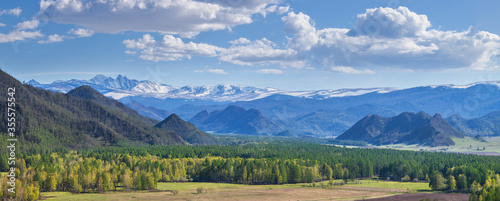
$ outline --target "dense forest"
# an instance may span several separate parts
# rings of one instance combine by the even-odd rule
[[[288,143],[261,143],[242,145],[222,146],[218,145],[188,146],[177,145],[169,146],[125,147],[107,147],[74,151],[64,151],[57,153],[41,153],[33,155],[24,155],[16,163],[19,173],[17,176],[21,192],[16,196],[36,197],[35,192],[53,191],[58,190],[76,192],[104,192],[119,187],[128,190],[143,190],[156,188],[157,182],[198,181],[255,184],[309,183],[322,180],[342,179],[348,181],[363,178],[377,177],[384,180],[409,181],[430,181],[430,186],[436,190],[447,190],[476,193],[483,189],[491,191],[492,197],[496,191],[491,189],[499,185],[500,157],[444,153],[417,152],[380,149],[352,149],[308,143],[290,142]],[[2,181],[1,192],[5,191],[5,182]]]

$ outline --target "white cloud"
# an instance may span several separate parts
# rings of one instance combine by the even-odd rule
[[[47,44],[51,43],[62,42],[64,40],[64,36],[61,36],[57,34],[55,34],[48,36],[48,39],[46,40],[41,40],[37,42],[40,44]]]
[[[134,51],[126,50],[125,53],[130,55],[134,55],[137,54],[137,51]]]
[[[205,72],[207,72],[215,74],[229,74],[227,73],[222,69],[209,69]]]
[[[257,72],[263,74],[283,74],[283,71],[282,70],[274,69],[262,69],[255,72]]]
[[[3,23],[0,23],[0,27],[3,27],[7,25]]]
[[[21,30],[30,29],[34,29],[38,27],[39,25],[39,21],[37,20],[29,20],[31,21],[27,21],[21,22],[16,25],[17,29]]]
[[[8,14],[9,15],[19,16],[22,11],[22,9],[18,8],[13,8],[15,9],[0,10],[0,15]]]
[[[278,0],[214,0],[208,1],[186,0],[102,0],[95,2],[88,0],[41,0],[40,5],[40,13],[44,12],[51,16],[51,20],[60,23],[73,24],[91,29],[97,32],[114,33],[125,31],[150,32],[161,32],[169,34],[178,34],[183,37],[191,37],[205,31],[229,29],[234,26],[252,23],[252,16],[256,14],[261,14],[265,16],[270,11],[269,7],[275,6],[279,4]],[[274,9],[274,12],[280,9]]]
[[[144,60],[159,61],[171,61],[180,60],[184,58],[190,59],[193,56],[198,56],[213,57],[217,56],[217,52],[221,50],[221,48],[203,43],[195,43],[191,42],[187,43],[184,43],[181,38],[177,38],[171,35],[164,35],[162,41],[156,41],[150,34],[144,34],[143,37],[137,40],[124,40],[123,43],[130,49],[141,50],[140,54],[140,58]]]
[[[67,33],[72,34],[78,37],[89,37],[93,35],[94,33],[94,31],[87,29],[80,28],[78,29],[72,29]]]
[[[278,64],[284,67],[288,67],[301,68],[305,66],[307,62],[297,59],[297,54],[295,50],[289,49],[280,49],[276,48],[276,44],[272,42],[265,38],[262,39],[253,41],[248,43],[242,44],[235,43],[230,47],[222,51],[219,55],[220,60],[240,65],[248,65],[250,66],[256,64],[268,65],[269,64]]]
[[[208,69],[206,70],[196,70],[193,72],[201,73],[203,73],[207,72],[205,73],[221,74],[229,74],[222,69]]]
[[[498,60],[500,53],[500,36],[488,32],[475,30],[471,28],[464,31],[444,31],[431,28],[431,24],[426,15],[417,14],[404,7],[394,8],[381,8],[367,9],[365,13],[357,15],[358,19],[352,29],[342,28],[331,28],[317,29],[312,19],[307,14],[290,12],[285,16],[281,18],[285,27],[285,32],[290,34],[286,45],[281,47],[265,38],[252,41],[246,38],[241,38],[231,41],[231,47],[224,48],[202,43],[185,42],[171,35],[165,35],[162,41],[157,42],[154,38],[147,34],[137,40],[127,40],[123,42],[129,49],[142,50],[139,54],[141,59],[157,61],[165,61],[178,60],[195,56],[217,57],[221,60],[235,64],[250,66],[278,65],[282,67],[309,68],[310,63],[321,63],[327,70],[353,74],[368,74],[375,73],[373,69],[385,67],[407,68],[415,71],[424,70],[436,70],[450,68],[494,69],[499,67]],[[281,8],[273,7],[268,10],[278,10]]]
[[[280,15],[284,13],[287,13],[289,11],[290,7],[288,6],[282,6],[278,8],[278,14],[280,14]]]
[[[338,66],[337,71],[349,71],[341,67],[348,66],[357,68],[380,67],[394,67],[418,70],[431,70],[447,68],[462,68],[466,67],[478,69],[489,69],[499,67],[495,60],[500,54],[500,36],[488,32],[469,30],[460,32],[456,31],[443,31],[430,28],[431,24],[425,15],[419,15],[402,6],[396,9],[384,8],[367,9],[366,13],[358,15],[358,21],[352,29],[338,28],[328,28],[317,30],[314,26],[314,22],[306,15],[302,13],[297,14],[290,12],[287,16],[282,18],[285,24],[285,30],[294,35],[289,41],[288,47],[298,51],[300,55],[308,54],[310,59],[323,60],[324,66]]]
[[[39,31],[34,32],[28,31],[22,31],[16,30],[18,31],[13,31],[7,34],[4,34],[0,33],[0,43],[4,43],[17,41],[21,40],[32,39],[45,36]]]
[[[357,22],[349,34],[350,36],[360,35],[381,36],[395,38],[420,36],[425,35],[427,29],[431,27],[431,24],[426,15],[419,15],[411,11],[405,7],[400,7],[396,9],[388,8],[381,8],[366,9],[366,12],[357,16]]]
[[[250,40],[246,38],[240,37],[240,38],[229,42],[234,45],[243,44],[247,44],[251,42]]]
[[[357,70],[351,67],[339,66],[333,66],[335,67],[331,67],[327,70],[349,74],[375,74],[375,72],[371,70],[366,69],[362,71],[361,70]]]
[[[165,35],[161,41],[156,41],[150,34],[145,34],[142,38],[135,40],[125,40],[123,42],[127,48],[135,50],[140,50],[139,57],[144,60],[159,61],[173,61],[185,58],[189,59],[193,56],[215,57],[219,57],[219,60],[241,65],[249,65],[259,64],[263,65],[274,64],[278,64],[284,67],[288,67],[301,68],[305,66],[307,62],[295,59],[295,51],[291,49],[278,49],[274,43],[264,38],[260,40],[251,41],[245,38],[240,38],[230,42],[234,45],[228,48],[224,48],[203,43],[197,43],[191,42],[185,43],[181,38],[177,38],[171,35]]]
[[[313,22],[308,15],[301,13],[296,14],[293,12],[289,12],[287,16],[282,17],[282,21],[284,22],[285,26],[285,31],[296,36],[290,40],[292,41],[288,45],[292,48],[300,50],[310,50],[312,46],[318,42],[318,36]]]

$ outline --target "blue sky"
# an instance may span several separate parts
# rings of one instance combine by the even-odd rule
[[[434,1],[420,0],[360,1],[299,0],[291,1],[269,0],[171,0],[47,0],[33,1],[2,1],[0,8],[0,68],[21,80],[34,79],[42,83],[49,83],[56,80],[87,79],[99,74],[115,77],[119,74],[139,80],[146,79],[175,86],[192,85],[235,84],[296,90],[384,87],[407,87],[440,84],[465,84],[480,81],[500,80],[500,26],[495,22],[500,16],[496,9],[500,7],[500,1]]]

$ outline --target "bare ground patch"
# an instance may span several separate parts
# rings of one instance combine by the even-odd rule
[[[455,194],[435,193],[414,193],[410,194],[401,194],[382,198],[366,199],[364,200],[377,201],[403,201],[401,200],[408,201],[419,201],[422,199],[430,198],[430,200],[432,200],[436,199],[440,201],[468,201],[469,199],[469,195],[467,194]],[[364,199],[360,199],[358,200],[362,200]]]

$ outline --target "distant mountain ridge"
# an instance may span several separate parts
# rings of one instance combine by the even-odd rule
[[[458,129],[462,131],[466,134],[470,136],[475,136],[477,135],[485,137],[486,136],[500,136],[500,111],[493,111],[481,117],[470,119],[466,119],[457,115],[454,115],[446,119],[451,125]]]
[[[202,111],[196,115],[189,121],[201,129],[207,131],[218,133],[224,133],[247,134],[255,135],[262,134],[275,134],[281,131],[279,127],[271,121],[265,117],[263,115],[259,110],[253,109],[246,110],[243,108],[235,106],[229,106],[221,111],[217,110],[209,113],[206,110]]]
[[[50,84],[41,84],[35,80],[31,80],[27,83],[33,86],[59,92],[66,93],[75,88],[84,85],[88,85],[109,97],[116,99],[120,99],[125,97],[138,95],[159,98],[168,98],[209,100],[219,102],[250,101],[267,97],[273,95],[285,95],[295,97],[307,98],[320,100],[337,97],[342,97],[357,96],[372,93],[384,94],[404,89],[390,87],[362,88],[327,90],[289,91],[272,88],[267,88],[247,86],[242,86],[234,84],[202,85],[204,86],[182,86],[180,87],[157,83],[147,80],[140,80],[130,79],[125,76],[119,75],[115,78],[109,77],[100,74],[89,80],[81,80],[73,79],[66,81],[57,80]],[[443,85],[431,85],[426,87],[435,89],[443,87],[453,89],[464,89],[479,85],[492,85],[500,87],[500,81],[485,81],[462,85],[455,85],[451,84]]]
[[[119,99],[130,96],[135,96],[139,95],[160,98],[173,98],[192,99],[209,100],[219,102],[249,101],[262,98],[276,94],[291,95],[289,96],[317,99],[324,99],[333,97],[354,96],[374,92],[385,93],[396,90],[396,88],[386,88],[350,89],[328,90],[292,91],[287,91],[270,88],[264,88],[247,86],[243,86],[232,84],[223,84],[203,86],[188,86],[176,87],[169,85],[156,83],[146,80],[140,81],[133,79],[129,79],[125,76],[119,75],[115,79],[101,75],[97,75],[89,80],[80,80],[74,79],[66,81],[56,81],[50,84],[41,84],[35,80],[30,80],[28,84],[53,91],[66,93],[75,88],[84,85],[88,85],[106,95],[115,99]]]
[[[452,137],[456,137],[463,138],[465,135],[460,131],[453,127],[438,114],[431,116],[423,112],[415,113],[405,112],[393,117],[383,117],[376,115],[369,115],[359,121],[337,138],[339,140],[345,140],[364,141],[369,143],[378,145],[402,143],[407,144],[416,144],[432,146],[445,146],[454,145],[455,143],[452,139]]]
[[[349,128],[360,119],[369,114],[375,114],[386,117],[392,116],[404,112],[416,112],[423,111],[430,114],[438,113],[446,117],[457,115],[467,119],[481,117],[493,111],[500,111],[500,81],[477,82],[465,85],[435,85],[403,89],[389,88],[318,90],[295,92],[269,88],[247,87],[236,85],[191,86],[177,87],[145,81],[132,80],[120,75],[115,79],[104,76],[97,76],[87,81],[78,80],[60,81],[49,84],[40,84],[33,80],[28,82],[35,86],[62,92],[67,88],[71,88],[86,83],[106,96],[114,98],[136,110],[141,114],[158,120],[162,120],[172,113],[177,113],[182,119],[191,119],[201,111],[205,110],[209,111],[222,110],[229,106],[233,105],[246,109],[257,109],[268,119],[278,126],[298,135],[304,134],[318,136],[338,136]]]

